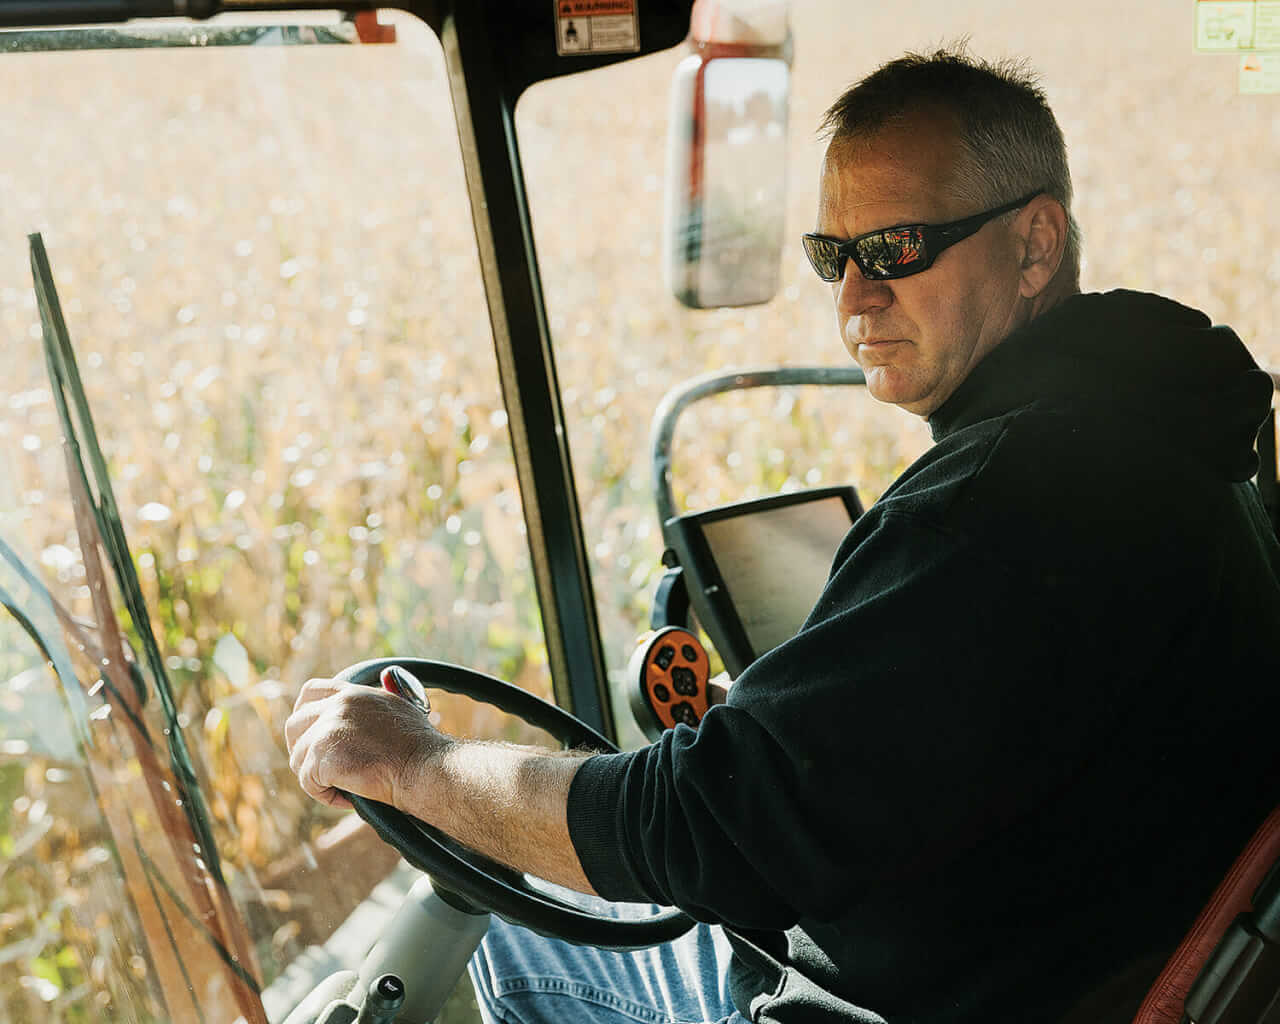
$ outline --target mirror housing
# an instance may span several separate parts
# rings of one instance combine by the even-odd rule
[[[692,308],[753,305],[769,301],[778,290],[786,208],[786,138],[789,101],[791,42],[786,0],[698,0],[693,9],[687,55],[676,68],[672,82],[668,128],[667,183],[664,240],[664,271],[668,287],[679,301]]]

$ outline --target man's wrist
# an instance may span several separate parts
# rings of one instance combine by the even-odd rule
[[[402,765],[393,789],[393,806],[438,827],[442,824],[441,814],[448,805],[446,761],[464,741],[440,732],[432,728],[424,737],[415,754]]]

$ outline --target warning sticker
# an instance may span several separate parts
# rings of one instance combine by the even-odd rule
[[[557,54],[564,55],[638,51],[640,47],[636,6],[638,0],[553,0],[556,11],[557,35]]]
[[[1241,57],[1238,83],[1239,93],[1244,94],[1280,94],[1280,54],[1249,54]]]
[[[1196,17],[1196,50],[1203,52],[1280,50],[1280,0],[1197,0],[1195,5]]]

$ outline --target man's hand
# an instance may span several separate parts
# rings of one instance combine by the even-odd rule
[[[284,729],[291,767],[305,792],[317,800],[337,807],[351,807],[340,791],[350,792],[421,815],[429,797],[422,791],[431,761],[440,757],[454,741],[431,726],[425,708],[385,690],[329,679],[310,679],[302,689]]]
[[[569,786],[584,755],[452,738],[431,726],[426,707],[386,690],[322,678],[309,680],[303,687],[284,729],[292,768],[306,793],[320,801],[337,807],[351,807],[342,791],[390,804],[437,827],[464,844],[511,867],[584,892],[593,893],[569,837],[566,814]]]

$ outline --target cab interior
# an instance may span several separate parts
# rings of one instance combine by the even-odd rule
[[[281,731],[300,682],[370,658],[416,657],[468,667],[557,705],[624,749],[654,734],[631,667],[639,635],[684,626],[708,646],[708,672],[739,672],[811,598],[779,589],[756,530],[790,516],[827,543],[930,444],[925,424],[868,397],[835,332],[828,294],[798,247],[816,208],[822,110],[850,82],[896,54],[966,37],[976,54],[1025,56],[1038,71],[1067,138],[1085,244],[1084,288],[1130,287],[1167,293],[1232,325],[1280,384],[1280,98],[1240,91],[1246,52],[1196,45],[1225,34],[1185,5],[1083,2],[1047,15],[996,0],[848,6],[820,0],[786,6],[786,38],[761,50],[698,50],[687,3],[631,3],[635,49],[574,50],[565,33],[577,6],[423,3],[383,9],[298,3],[1,2],[0,339],[0,842],[0,1016],[20,1021],[342,1021],[367,993],[318,990],[388,937],[420,873],[367,822],[309,802],[290,774]],[[707,295],[701,309],[670,280],[671,196],[686,185],[678,81],[689,58],[745,62],[723,78],[725,131],[773,124],[781,191],[764,196],[779,242],[740,212],[719,229],[765,256],[767,294]],[[1197,1023],[1277,1020],[1275,824],[1217,907],[1217,935],[1260,893]],[[441,726],[458,734],[554,743],[553,733],[460,693],[431,694]],[[440,1021],[476,1019],[461,965],[465,942],[440,943]],[[1260,436],[1260,488],[1278,524],[1274,422]],[[785,104],[761,110],[765,74],[786,82]]]

